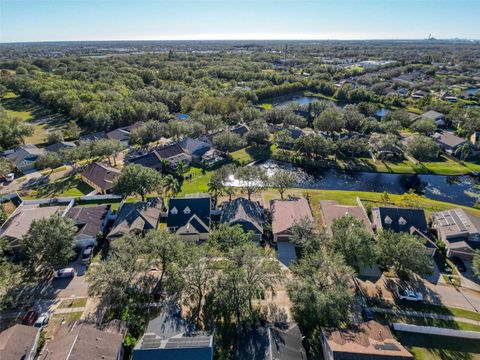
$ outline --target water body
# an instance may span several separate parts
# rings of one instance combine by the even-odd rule
[[[479,91],[480,93],[480,88],[469,88],[465,90],[466,93],[472,96],[476,95]]]
[[[402,194],[412,189],[417,193],[425,196],[430,199],[468,206],[473,206],[480,197],[479,179],[469,176],[416,175],[345,171],[341,171],[333,169],[326,169],[310,171],[296,167],[290,164],[270,160],[253,165],[265,168],[269,176],[274,176],[275,172],[281,169],[295,172],[299,180],[297,187],[308,189],[344,190],[377,192],[387,192],[393,194]]]

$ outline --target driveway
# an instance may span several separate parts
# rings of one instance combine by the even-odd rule
[[[460,273],[462,287],[468,288],[468,289],[480,292],[480,278],[475,275],[474,274],[472,268],[472,261],[464,261],[467,271],[463,273]]]
[[[292,261],[296,259],[296,256],[295,245],[289,242],[278,242],[277,245],[277,257],[280,262],[284,265],[288,267]]]
[[[68,267],[74,267],[76,272],[76,276],[72,279],[56,279],[51,282],[45,289],[44,294],[46,298],[53,298],[88,297],[88,285],[86,279],[86,272],[87,268],[80,263],[80,258],[74,262],[68,265]]]

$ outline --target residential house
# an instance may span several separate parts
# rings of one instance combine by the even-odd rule
[[[307,360],[306,352],[302,343],[302,334],[297,324],[289,324],[288,328],[282,329],[275,327],[266,327],[260,326],[252,329],[241,336],[235,357],[236,360]]]
[[[209,236],[211,217],[211,197],[207,194],[199,194],[194,196],[171,198],[169,201],[167,223],[167,228],[172,232],[188,240],[198,241],[207,240]]]
[[[111,192],[115,178],[120,174],[119,170],[108,165],[103,163],[98,162],[94,162],[86,166],[81,175],[83,181],[89,185],[93,188],[99,193],[103,194]]]
[[[161,213],[163,209],[163,200],[160,198],[150,198],[145,201],[129,203],[124,202],[119,209],[113,225],[107,237],[108,241],[117,238],[129,233],[141,234],[151,230],[157,229],[161,217]]]
[[[420,90],[412,93],[411,98],[416,100],[421,99],[427,96],[428,94],[427,92]]]
[[[72,360],[100,359],[105,360],[122,360],[124,352],[123,347],[123,341],[126,331],[125,323],[115,320],[103,328],[100,328],[92,324],[76,322],[71,325],[65,325],[60,328],[55,336],[52,340],[47,341],[38,358],[40,360],[61,360],[65,359]]]
[[[446,91],[442,93],[440,98],[445,101],[452,102],[452,103],[456,103],[458,100],[456,96],[450,92],[448,91]]]
[[[426,255],[433,257],[437,248],[434,242],[428,237],[428,227],[424,210],[418,209],[387,207],[380,207],[372,209],[372,221],[374,229],[378,231],[383,230],[397,232],[403,232],[420,237],[424,242]]]
[[[439,144],[442,149],[449,154],[453,154],[461,147],[466,144],[470,144],[468,140],[461,138],[455,135],[451,132],[437,132],[432,135],[432,139]]]
[[[443,114],[433,110],[431,110],[429,111],[424,113],[419,117],[423,118],[421,119],[434,120],[438,128],[439,127],[445,127],[446,123],[446,116]]]
[[[54,143],[45,147],[45,150],[51,152],[60,153],[60,152],[76,146],[75,142],[61,141],[60,142]]]
[[[225,154],[219,150],[215,149],[216,148],[211,148],[201,156],[200,161],[201,164],[207,168],[219,163],[220,162],[225,160]]]
[[[337,202],[332,200],[324,200],[320,202],[320,207],[322,215],[323,222],[327,233],[331,233],[331,228],[334,220],[339,218],[343,216],[350,215],[354,217],[363,223],[368,231],[373,234],[372,225],[368,216],[364,209],[360,206],[353,206],[341,205]]]
[[[222,211],[220,222],[231,226],[240,225],[244,232],[252,232],[254,239],[258,242],[262,240],[264,229],[266,223],[264,210],[258,201],[250,201],[250,200],[243,198],[238,198],[231,201],[224,202],[221,206],[221,213]]]
[[[130,136],[131,131],[142,126],[144,122],[140,121],[139,121],[129,126],[119,128],[106,133],[106,137],[109,139],[113,140],[117,140],[119,141],[126,146],[130,145],[129,144]]]
[[[313,218],[310,207],[307,200],[302,197],[298,198],[293,198],[286,200],[272,200],[270,204],[270,210],[272,218],[272,227],[273,241],[277,248],[279,260],[287,266],[296,258],[295,244],[291,243],[290,239],[292,235],[292,229],[295,224],[304,220],[313,220]]]
[[[129,160],[129,163],[134,164],[142,165],[142,166],[154,169],[158,171],[162,171],[163,167],[162,159],[156,150],[152,150],[154,151],[149,152],[146,154],[135,157]]]
[[[32,360],[35,358],[40,332],[38,328],[31,326],[16,324],[0,332],[0,359],[5,360]]]
[[[467,260],[471,260],[476,250],[480,248],[480,219],[463,209],[457,208],[449,210],[437,212],[431,214],[432,223],[432,227],[436,230],[438,239],[444,242],[446,247],[448,257],[455,256]]]
[[[184,163],[185,165],[189,165],[192,161],[192,156],[184,152],[181,146],[177,143],[174,144],[155,148],[155,150],[160,158],[167,161],[170,168],[175,170],[180,162]]]
[[[243,138],[247,135],[250,130],[246,124],[241,124],[230,128],[230,132],[231,132],[238,135]]]
[[[27,233],[33,221],[48,218],[51,216],[56,215],[63,216],[62,208],[59,206],[48,206],[40,207],[37,205],[20,205],[0,228],[0,236],[6,239],[14,252],[19,253],[23,245],[23,238]]]
[[[203,135],[198,138],[198,140],[203,142],[206,143],[207,143],[211,146],[213,146],[213,138],[217,135],[221,133],[221,131],[216,131],[206,134]]]
[[[209,334],[200,332],[192,332],[193,326],[185,321],[181,316],[179,308],[170,309],[167,305],[158,317],[150,321],[143,336],[133,349],[132,360],[213,360],[213,336]]]
[[[323,350],[323,360],[373,360],[414,360],[413,355],[397,341],[390,331],[389,328],[373,320],[362,324],[354,328],[345,330],[327,329],[323,329],[321,335],[321,342]]]
[[[27,144],[18,147],[14,152],[7,155],[6,157],[14,164],[17,169],[23,173],[31,172],[35,170],[35,163],[39,157],[45,153],[45,150],[38,147],[32,144]]]
[[[75,242],[75,247],[82,249],[91,246],[96,246],[98,236],[103,234],[108,220],[108,216],[110,209],[110,205],[98,205],[96,206],[84,206],[72,207],[66,212],[65,217],[72,219],[77,227],[77,230]]]
[[[178,143],[184,152],[192,157],[192,161],[196,162],[197,164],[201,164],[202,157],[211,147],[211,145],[205,142],[195,139],[188,137],[186,137]]]
[[[108,138],[106,132],[104,131],[100,131],[100,132],[88,134],[84,135],[79,137],[78,142],[91,141],[95,141]]]

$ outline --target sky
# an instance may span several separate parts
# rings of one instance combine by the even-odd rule
[[[0,0],[0,42],[107,40],[168,40],[279,39],[283,40],[292,39],[318,40],[331,39],[423,39],[431,35],[437,38],[457,38],[480,39],[480,0]]]

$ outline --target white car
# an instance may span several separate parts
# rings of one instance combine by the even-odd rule
[[[69,268],[64,268],[56,271],[55,276],[58,278],[73,278],[75,275],[75,269],[71,267]]]
[[[37,328],[41,328],[48,324],[49,320],[49,314],[47,313],[42,313],[37,319],[34,324],[33,326]]]
[[[399,294],[399,299],[402,300],[415,301],[422,302],[423,300],[423,294],[416,292],[411,289],[407,289]]]

